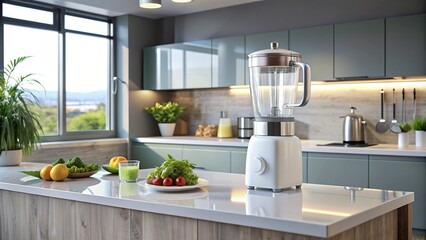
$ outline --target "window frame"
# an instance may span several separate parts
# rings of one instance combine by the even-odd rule
[[[114,76],[115,68],[114,50],[115,44],[115,33],[110,30],[115,28],[115,18],[89,13],[77,10],[70,9],[42,3],[30,3],[20,0],[2,0],[0,7],[0,13],[3,13],[2,3],[12,4],[14,5],[32,8],[39,10],[49,11],[53,13],[53,25],[11,18],[0,16],[0,39],[4,39],[4,25],[7,24],[32,28],[52,30],[58,32],[59,38],[59,53],[58,57],[59,61],[58,104],[58,130],[57,135],[42,135],[40,141],[44,142],[62,141],[73,140],[109,138],[117,136],[116,115],[116,96],[112,92],[112,77]],[[66,65],[66,40],[65,33],[72,33],[105,38],[109,40],[109,66],[110,70],[108,74],[108,85],[107,90],[108,96],[106,106],[107,115],[106,124],[106,130],[101,130],[79,131],[68,132],[66,128]],[[80,17],[92,20],[103,21],[108,23],[108,36],[88,32],[65,29],[65,15]],[[4,40],[0,45],[0,66],[4,66]]]

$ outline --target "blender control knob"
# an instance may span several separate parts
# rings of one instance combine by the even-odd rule
[[[255,157],[253,163],[253,170],[257,175],[261,175],[265,171],[266,167],[266,161],[261,157]]]

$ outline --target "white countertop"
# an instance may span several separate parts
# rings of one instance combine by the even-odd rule
[[[201,171],[195,171],[200,177],[209,181],[208,186],[186,192],[172,193],[150,192],[143,186],[143,181],[136,183],[118,183],[118,175],[112,175],[103,170],[88,178],[74,179],[67,179],[62,182],[44,181],[18,172],[22,170],[40,170],[45,164],[33,163],[23,163],[19,166],[13,167],[0,167],[0,189],[64,199],[150,212],[247,226],[320,237],[329,237],[412,202],[414,198],[414,194],[410,192],[392,191],[371,189],[348,190],[340,186],[333,186],[309,184],[303,184],[300,190],[293,189],[279,193],[273,193],[267,190],[246,190],[244,182],[244,175],[236,174]],[[149,170],[141,170],[139,176],[142,178],[147,176]]]
[[[426,148],[417,148],[412,145],[406,148],[398,148],[398,146],[394,144],[379,144],[367,147],[347,147],[325,146],[317,146],[323,144],[331,143],[334,141],[306,140],[302,140],[302,152],[330,153],[357,154],[376,155],[399,156],[422,157],[426,157]],[[173,144],[192,145],[214,146],[233,147],[248,147],[249,139],[227,138],[220,138],[212,137],[208,138],[204,137],[186,136],[175,136],[173,137],[143,137],[131,139],[135,142],[146,143]]]

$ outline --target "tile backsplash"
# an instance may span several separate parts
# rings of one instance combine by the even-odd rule
[[[407,81],[403,80],[398,82],[370,82],[313,84],[310,101],[307,106],[295,109],[296,129],[296,135],[302,139],[327,140],[340,142],[343,138],[343,121],[341,117],[349,113],[351,105],[357,108],[356,113],[362,115],[367,122],[366,133],[367,143],[397,143],[397,135],[391,132],[380,134],[375,131],[375,127],[380,118],[380,89],[385,89],[385,119],[390,122],[392,118],[392,88],[396,89],[396,118],[400,122],[402,118],[402,89],[405,88],[406,120],[411,122],[413,117],[413,89],[416,88],[417,96],[417,116],[426,116],[426,81]],[[253,112],[250,95],[249,88],[222,88],[217,89],[183,90],[171,92],[173,100],[188,108],[181,118],[188,122],[190,136],[194,134],[199,124],[218,124],[221,111],[227,111],[233,125],[235,137],[236,133],[237,116],[253,116]],[[410,131],[410,143],[414,145],[414,133]]]

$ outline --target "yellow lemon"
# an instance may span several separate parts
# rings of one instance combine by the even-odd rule
[[[67,178],[69,173],[69,169],[63,164],[57,164],[51,169],[50,173],[50,177],[55,181],[62,181],[66,178]]]
[[[51,169],[54,167],[50,165],[47,166],[43,167],[40,171],[40,177],[44,180],[48,181],[52,181],[52,179],[50,175]]]
[[[126,157],[120,156],[116,156],[112,158],[111,159],[109,163],[109,167],[116,168],[118,168],[118,163],[121,162],[127,162],[127,161]]]

